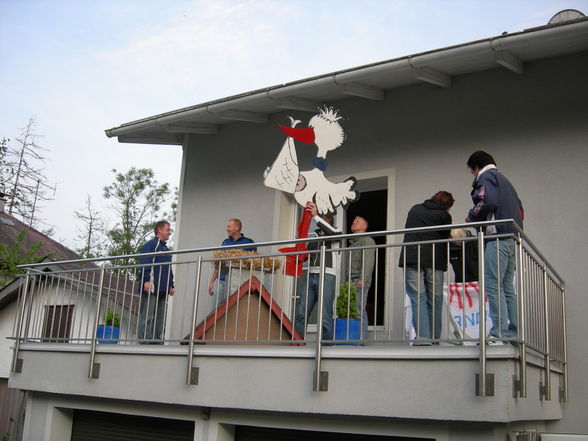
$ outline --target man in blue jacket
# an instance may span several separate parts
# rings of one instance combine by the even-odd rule
[[[165,253],[171,250],[165,245],[171,234],[170,224],[166,221],[158,221],[154,227],[155,237],[144,244],[139,253],[161,253],[161,255],[146,256],[139,259],[139,263],[143,265],[139,270],[139,279],[141,294],[137,337],[140,343],[145,343],[149,340],[154,344],[164,344],[161,340],[163,335],[167,295],[174,296],[174,278],[172,269],[170,264],[172,259],[171,255]]]
[[[514,238],[503,238],[490,240],[485,244],[484,264],[485,290],[488,297],[490,310],[490,317],[492,321],[491,336],[505,339],[517,337],[517,303],[513,280],[516,260]],[[519,227],[523,228],[524,213],[522,204],[514,187],[496,168],[496,162],[491,155],[483,151],[475,151],[468,160],[467,165],[475,177],[471,194],[474,207],[470,210],[466,222],[508,219],[513,219]],[[501,234],[516,233],[515,229],[510,223],[487,227],[486,234]],[[488,344],[504,344],[500,341],[493,341]]]
[[[228,264],[226,261],[221,263],[220,267],[221,271],[217,265],[210,276],[208,291],[210,296],[214,295],[216,286],[217,297],[216,302],[213,301],[212,309],[214,310],[226,300],[227,294],[226,277],[229,270]],[[228,237],[222,241],[221,246],[228,246],[233,245],[255,243],[252,239],[246,237],[241,233],[242,227],[242,222],[238,219],[234,218],[227,221],[226,230]],[[239,248],[244,251],[257,251],[257,247],[253,247]]]

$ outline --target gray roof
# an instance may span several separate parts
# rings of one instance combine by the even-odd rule
[[[513,33],[411,55],[335,72],[224,98],[164,113],[124,124],[106,131],[107,137],[118,137],[119,142],[154,144],[182,144],[186,133],[212,135],[217,134],[223,125],[238,121],[262,124],[267,122],[271,114],[291,110],[316,112],[318,106],[354,96],[370,100],[383,100],[387,90],[425,82],[440,87],[451,87],[452,77],[502,67],[516,74],[524,74],[525,63],[588,50],[588,17],[547,25]]]

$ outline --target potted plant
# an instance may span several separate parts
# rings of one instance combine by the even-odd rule
[[[334,336],[335,340],[359,340],[360,336],[361,322],[358,318],[358,311],[356,298],[357,292],[355,284],[352,281],[340,284],[340,290],[336,302],[336,309],[337,317],[334,322]],[[356,344],[354,343],[338,343],[341,344]]]
[[[107,344],[117,344],[118,342],[120,330],[120,322],[121,318],[120,313],[116,312],[112,310],[107,310],[104,316],[103,324],[98,325],[97,332],[98,343]]]

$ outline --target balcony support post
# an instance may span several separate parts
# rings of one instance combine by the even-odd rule
[[[563,390],[561,396],[560,401],[566,403],[569,401],[568,374],[567,349],[566,314],[565,288],[562,284],[561,288],[562,306],[562,321],[563,343],[563,362],[564,360],[563,369]]]
[[[90,356],[90,361],[88,377],[91,379],[99,378],[99,366],[95,361],[97,340],[96,337],[96,331],[98,324],[99,320],[99,316],[101,304],[102,293],[104,280],[105,269],[103,265],[100,271],[99,284],[97,293],[96,310],[94,320],[94,324],[92,334]]]
[[[30,278],[30,273],[27,269],[27,273],[25,277],[24,289],[22,293],[21,303],[19,312],[17,318],[16,333],[16,337],[11,368],[11,372],[16,373],[21,372],[22,368],[22,361],[19,361],[19,355],[21,338],[22,328],[22,324],[24,320],[25,306],[27,298],[27,294],[29,286]]]
[[[518,311],[518,327],[519,359],[519,365],[518,394],[522,399],[527,397],[526,355],[526,330],[525,315],[524,278],[525,270],[523,260],[523,244],[521,235],[519,233],[517,239],[516,266],[517,293]]]
[[[193,368],[192,364],[193,362],[194,341],[199,299],[199,293],[201,281],[202,256],[199,256],[198,261],[194,301],[189,339],[188,361],[187,378],[187,385],[198,385],[198,368]]]
[[[540,387],[540,397],[547,401],[551,401],[551,394],[550,367],[551,363],[550,350],[550,335],[549,320],[548,277],[547,268],[544,263],[542,268],[543,276],[543,307],[545,328],[544,333],[544,343],[545,347],[544,362],[544,378],[543,383]]]
[[[476,393],[479,396],[486,396],[486,348],[485,344],[486,336],[486,312],[485,297],[485,265],[484,258],[485,254],[484,245],[484,232],[480,229],[478,232],[478,243],[479,297],[479,339],[478,343],[479,351],[479,373],[476,377],[477,384]]]
[[[324,297],[325,259],[326,247],[323,242],[320,248],[320,264],[319,287],[317,318],[316,346],[315,367],[313,382],[313,391],[328,391],[328,374],[321,372],[322,352],[322,340],[323,336],[322,325],[324,310]]]

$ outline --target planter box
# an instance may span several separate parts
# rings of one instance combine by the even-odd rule
[[[334,329],[334,339],[338,341],[355,340],[359,340],[361,333],[361,319],[346,319],[336,318],[333,323]],[[340,345],[359,345],[355,342],[350,342],[348,343],[334,343]]]
[[[110,326],[106,325],[98,325],[97,330],[96,336],[98,340],[98,343],[105,344],[118,344],[120,329],[119,327]]]

